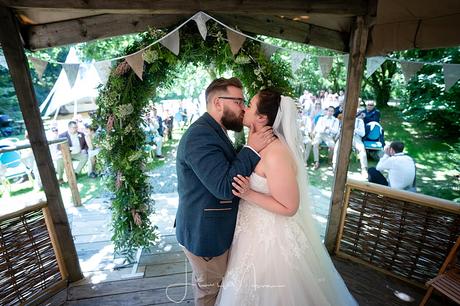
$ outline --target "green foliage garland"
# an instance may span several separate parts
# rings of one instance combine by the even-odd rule
[[[146,169],[147,154],[144,150],[145,144],[145,137],[143,129],[143,119],[149,100],[153,100],[157,89],[169,89],[176,75],[190,62],[203,67],[212,75],[216,76],[230,70],[243,81],[249,96],[253,96],[258,90],[268,87],[278,88],[285,93],[293,93],[288,81],[291,76],[290,67],[282,61],[270,61],[266,59],[258,42],[247,40],[238,54],[233,57],[228,43],[224,37],[224,31],[216,24],[208,22],[208,38],[204,42],[193,23],[180,28],[181,46],[179,57],[174,55],[160,44],[155,44],[143,53],[145,62],[143,80],[139,79],[123,59],[112,71],[106,86],[100,89],[100,94],[97,100],[98,108],[94,120],[103,130],[98,137],[101,147],[101,156],[105,165],[107,186],[114,194],[112,209],[113,240],[115,244],[115,251],[127,254],[130,259],[138,247],[152,245],[157,237],[156,228],[148,217],[153,213],[152,188],[149,184]],[[140,35],[138,39],[124,51],[130,55],[150,44],[167,33],[159,30],[151,30]]]

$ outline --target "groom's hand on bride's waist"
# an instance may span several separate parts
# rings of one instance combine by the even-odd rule
[[[256,132],[255,132],[253,123],[251,124],[249,133],[247,146],[248,146],[257,152],[259,152],[262,150],[273,141],[276,139],[276,138],[271,127],[267,126],[263,127],[263,128]]]

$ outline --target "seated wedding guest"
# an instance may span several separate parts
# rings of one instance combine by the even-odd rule
[[[363,119],[365,125],[370,122],[373,121],[381,123],[380,122],[380,111],[376,108],[375,107],[375,102],[373,101],[367,101],[366,104],[366,109],[363,110],[358,113],[357,117]]]
[[[336,136],[338,135],[339,129],[339,120],[333,116],[335,108],[331,106],[327,110],[326,115],[319,118],[317,123],[314,129],[314,139],[312,143],[313,147],[314,158],[315,164],[314,168],[317,169],[319,168],[319,145],[324,141],[329,149],[329,154],[331,159],[334,148]]]
[[[71,155],[71,159],[79,162],[75,170],[76,176],[80,175],[83,168],[85,166],[88,159],[88,146],[86,142],[85,135],[77,130],[77,122],[73,121],[69,121],[68,126],[68,131],[59,135],[59,138],[67,138],[70,150]],[[63,177],[64,163],[61,155],[57,160],[57,168],[58,182],[61,183],[63,182]],[[60,145],[58,147],[60,150]]]
[[[368,180],[370,182],[387,186],[397,189],[412,191],[416,191],[415,185],[416,175],[416,169],[414,160],[403,152],[404,148],[404,144],[399,141],[393,141],[389,146],[385,146],[384,151],[384,156],[379,161],[375,168],[373,167],[369,168],[368,173]],[[385,170],[388,171],[388,180],[381,172]]]
[[[94,139],[96,131],[96,128],[88,123],[86,123],[85,126],[85,138],[88,148],[88,157],[89,161],[88,168],[88,176],[91,178],[95,178],[97,177],[96,170],[97,154],[99,153],[100,149],[101,148],[96,147],[94,143]]]

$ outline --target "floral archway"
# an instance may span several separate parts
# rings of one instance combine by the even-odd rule
[[[162,88],[168,89],[179,70],[190,63],[204,67],[215,77],[226,71],[230,71],[243,82],[248,98],[262,88],[275,87],[289,94],[292,90],[288,82],[292,72],[288,64],[281,60],[271,60],[267,58],[262,49],[260,42],[247,39],[237,53],[233,54],[222,27],[215,23],[208,25],[206,40],[204,41],[193,22],[180,27],[181,41],[180,51],[177,56],[160,44],[151,44],[166,35],[167,31],[151,30],[141,35],[141,39],[126,49],[125,54],[132,54],[147,47],[143,53],[143,72],[141,80],[125,59],[119,60],[118,64],[111,72],[106,86],[101,89],[97,101],[98,109],[93,120],[103,128],[98,138],[101,148],[100,155],[104,165],[106,185],[114,195],[112,202],[112,213],[113,239],[116,252],[122,252],[130,258],[138,247],[152,245],[156,238],[155,227],[148,218],[155,211],[151,195],[153,190],[149,183],[146,172],[147,154],[144,149],[145,145],[144,123],[143,118],[150,100],[153,100],[157,89]]]

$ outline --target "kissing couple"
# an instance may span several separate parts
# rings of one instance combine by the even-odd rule
[[[302,142],[297,121],[297,110],[294,100],[273,90],[263,90],[257,93],[246,107],[244,100],[242,83],[236,78],[220,78],[213,81],[205,91],[207,112],[191,125],[182,137],[178,147],[176,164],[178,181],[179,204],[176,216],[176,236],[191,265],[193,271],[192,280],[195,305],[357,305],[341,277],[336,270],[320,238],[310,211],[310,200],[308,194],[308,182],[301,150]],[[237,153],[227,134],[227,130],[242,131],[243,125],[249,127],[247,144]]]

